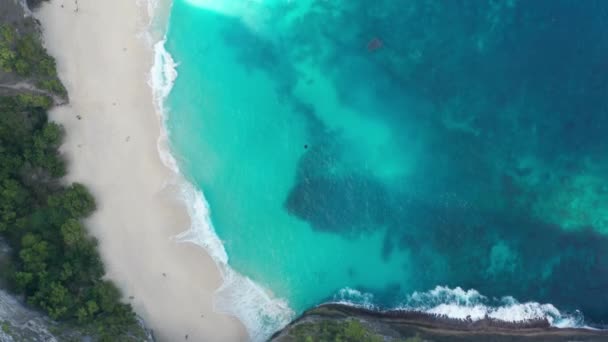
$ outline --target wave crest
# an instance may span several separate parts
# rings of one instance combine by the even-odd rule
[[[276,298],[268,291],[247,277],[242,275],[230,268],[228,261],[228,257],[222,242],[217,235],[212,225],[209,207],[202,192],[197,189],[182,176],[177,162],[171,153],[170,148],[169,133],[166,126],[166,122],[169,111],[165,104],[168,97],[178,76],[177,64],[165,47],[166,37],[153,44],[154,52],[154,63],[151,69],[148,83],[152,90],[158,115],[161,125],[161,132],[157,144],[159,154],[164,165],[174,172],[175,178],[174,182],[178,185],[180,192],[179,198],[186,207],[191,220],[190,228],[175,237],[177,242],[188,242],[193,243],[204,248],[213,259],[223,279],[222,285],[216,290],[214,298],[214,310],[235,317],[243,323],[252,341],[263,341],[290,322],[295,315],[284,299]]]
[[[460,287],[452,288],[445,286],[436,286],[433,290],[422,292],[415,292],[408,296],[404,302],[389,310],[402,310],[422,312],[462,320],[468,319],[475,321],[487,318],[507,322],[521,322],[533,320],[546,319],[551,326],[562,328],[586,328],[582,314],[578,311],[571,313],[560,312],[554,305],[531,302],[520,303],[514,297],[508,296],[497,299],[491,299],[481,294],[475,289],[464,290]],[[334,298],[335,302],[378,310],[378,306],[373,301],[373,295],[349,288],[341,289]]]
[[[214,310],[238,318],[245,326],[251,339],[256,342],[265,340],[292,320],[295,314],[290,308],[286,300],[274,297],[271,293],[247,277],[240,274],[228,266],[228,256],[221,241],[214,230],[210,218],[209,208],[201,192],[188,182],[184,182],[182,186],[181,200],[186,204],[192,221],[190,229],[175,237],[179,242],[189,242],[203,247],[215,261],[222,276],[223,282],[220,288],[216,290],[214,298]]]
[[[210,210],[202,192],[197,189],[181,176],[177,162],[170,152],[169,143],[169,136],[166,126],[168,111],[165,107],[165,102],[171,91],[178,74],[177,69],[178,65],[165,48],[166,37],[153,44],[154,54],[154,64],[151,69],[148,83],[152,89],[156,107],[161,123],[161,132],[158,142],[158,149],[163,163],[174,172],[180,189],[180,198],[186,206],[191,220],[191,228],[175,237],[177,241],[194,243],[204,248],[214,260],[223,278],[223,282],[214,299],[214,310],[236,317],[244,324],[250,337],[254,341],[266,340],[271,334],[285,326],[294,318],[295,314],[284,299],[276,298],[267,290],[229,267],[227,254],[221,241],[214,230],[210,217]],[[465,290],[459,287],[451,288],[444,286],[438,286],[429,291],[412,293],[402,304],[392,310],[411,310],[461,319],[479,320],[488,317],[497,320],[515,322],[538,319],[547,319],[552,326],[563,328],[570,327],[586,327],[581,313],[567,314],[561,312],[553,305],[533,302],[519,303],[514,297],[504,297],[500,299],[489,299],[473,289]],[[374,301],[374,295],[351,288],[343,288],[334,297],[334,302],[377,310],[381,309]],[[150,0],[148,4],[148,12],[153,13],[158,5],[156,1]]]

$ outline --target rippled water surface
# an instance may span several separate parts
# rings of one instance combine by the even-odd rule
[[[608,3],[601,1],[550,1],[260,0],[174,0],[166,47],[178,64],[179,75],[167,103],[170,112],[168,124],[173,151],[185,175],[203,192],[210,208],[213,225],[228,254],[231,267],[287,301],[296,313],[324,301],[344,298],[368,301],[385,308],[412,303],[412,293],[443,287],[473,289],[489,298],[511,296],[522,302],[552,303],[563,312],[582,311],[587,322],[608,323],[608,26]]]

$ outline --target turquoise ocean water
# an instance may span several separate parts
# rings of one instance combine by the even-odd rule
[[[229,266],[247,280],[235,283],[257,284],[277,305],[247,299],[232,287],[230,296],[219,301],[224,306],[248,306],[239,314],[254,338],[263,338],[300,312],[325,301],[344,301],[381,308],[414,308],[464,318],[489,316],[511,320],[547,316],[557,325],[608,323],[608,119],[608,5],[602,1],[535,1],[263,0],[174,0],[165,47],[177,64],[178,76],[165,104],[171,149],[183,175],[204,194],[213,227],[227,255]]]

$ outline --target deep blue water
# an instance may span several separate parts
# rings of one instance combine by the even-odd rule
[[[347,287],[372,294],[375,304],[393,308],[415,291],[425,291],[440,285],[475,289],[489,297],[513,296],[519,300],[551,303],[565,312],[582,311],[587,323],[608,323],[608,51],[608,2],[563,0],[541,1],[437,1],[364,0],[248,1],[175,0],[167,45],[178,64],[179,77],[168,101],[171,112],[169,123],[173,148],[188,178],[206,194],[216,231],[225,244],[232,267],[286,299],[296,312],[335,297],[339,290]]]

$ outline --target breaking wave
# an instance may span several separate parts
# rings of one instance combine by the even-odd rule
[[[534,320],[546,319],[551,326],[562,328],[589,328],[584,323],[583,315],[578,311],[571,313],[564,313],[551,304],[543,304],[535,302],[529,302],[521,303],[511,296],[490,299],[473,289],[465,290],[459,287],[451,288],[444,286],[437,286],[433,289],[425,292],[415,292],[408,296],[404,302],[389,310],[402,310],[422,312],[457,319],[477,321],[486,318],[507,322],[522,322]],[[344,288],[334,298],[334,302],[342,304],[352,305],[374,310],[380,309],[374,302],[373,295],[349,288]]]
[[[214,298],[214,310],[237,318],[243,323],[252,341],[261,341],[265,340],[292,320],[295,314],[286,301],[275,297],[270,292],[247,277],[240,274],[231,268],[228,263],[228,256],[221,241],[214,230],[211,220],[209,207],[202,192],[184,178],[180,171],[178,164],[170,150],[169,133],[166,127],[166,121],[170,111],[164,104],[169,95],[178,76],[177,65],[169,52],[165,49],[166,37],[160,40],[153,44],[154,54],[154,62],[151,69],[148,83],[153,92],[156,108],[161,125],[161,133],[159,137],[157,146],[162,162],[174,172],[175,179],[172,183],[177,184],[180,190],[179,198],[185,205],[191,219],[191,225],[189,229],[175,237],[178,242],[189,242],[203,247],[214,260],[224,282],[216,292]],[[149,14],[154,15],[153,10],[157,5],[150,5],[148,7]]]

